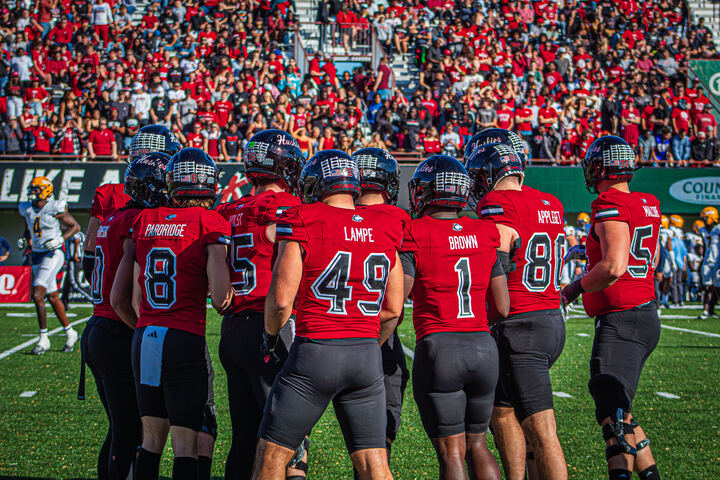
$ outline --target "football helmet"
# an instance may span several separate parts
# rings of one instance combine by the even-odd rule
[[[410,207],[411,212],[415,217],[420,216],[427,206],[437,206],[462,209],[467,206],[471,183],[468,173],[464,166],[457,159],[444,155],[433,155],[419,164],[414,173],[409,183]]]
[[[521,161],[523,170],[527,161],[527,157],[522,139],[514,132],[500,128],[488,128],[474,135],[465,147],[465,160],[467,161],[471,154],[480,146],[493,143],[500,143],[509,147],[517,154]]]
[[[298,191],[304,203],[315,203],[324,195],[336,193],[351,193],[355,199],[361,194],[360,179],[360,174],[357,162],[348,154],[339,150],[331,149],[319,152],[309,159],[303,168],[298,181]]]
[[[695,234],[700,235],[700,233],[701,229],[705,228],[705,222],[702,220],[695,220],[693,223],[693,231]]]
[[[670,224],[674,227],[678,228],[682,228],[684,224],[684,221],[682,217],[678,215],[674,214],[669,217]]]
[[[27,188],[28,198],[34,204],[50,197],[53,192],[53,184],[47,177],[41,176],[33,178]]]
[[[184,148],[174,155],[167,164],[166,173],[166,181],[169,198],[217,198],[218,169],[213,159],[202,150],[197,148]]]
[[[398,199],[400,179],[399,170],[397,162],[389,152],[379,148],[362,148],[353,153],[352,157],[357,163],[359,168],[361,179],[361,190],[382,191],[386,192],[389,200],[391,204],[395,205]]]
[[[484,196],[503,178],[513,175],[518,177],[521,184],[524,178],[522,162],[520,158],[511,147],[501,143],[489,143],[478,146],[466,159],[465,167],[472,183],[472,195],[475,201],[479,201]]]
[[[124,192],[135,201],[149,208],[161,206],[165,204],[167,199],[166,191],[167,187],[165,176],[167,167],[171,157],[161,152],[153,152],[141,156],[132,161],[126,170],[124,178]]]
[[[182,147],[175,134],[165,126],[161,125],[149,125],[140,128],[134,136],[129,147],[129,160],[131,161],[142,155],[153,152],[161,152],[171,156],[178,152]]]
[[[661,227],[664,228],[669,228],[670,224],[669,219],[666,215],[662,215],[661,218]]]
[[[709,206],[702,209],[700,216],[704,221],[707,226],[710,226],[717,223],[720,219],[720,216],[717,209],[714,207]]]
[[[268,129],[253,135],[245,147],[242,156],[245,168],[245,175],[253,184],[262,179],[279,180],[284,181],[288,189],[294,193],[297,186],[297,182],[304,160],[302,153],[296,140],[287,132],[277,129]]]
[[[586,225],[590,223],[590,218],[589,214],[585,212],[580,212],[582,213],[579,213],[576,220],[578,225],[582,225],[582,226]]]
[[[598,193],[597,186],[602,180],[620,180],[631,181],[635,171],[635,152],[625,140],[617,136],[607,135],[599,138],[592,143],[582,161],[586,187],[590,193]]]

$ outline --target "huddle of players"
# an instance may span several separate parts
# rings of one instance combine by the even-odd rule
[[[186,147],[170,158],[160,153],[144,153],[129,165],[124,186],[131,201],[102,220],[97,230],[91,273],[96,309],[83,337],[83,353],[94,374],[111,426],[97,466],[100,478],[125,478],[134,460],[136,478],[156,478],[167,433],[171,430],[175,455],[173,478],[208,478],[209,462],[200,452],[199,430],[214,432],[214,413],[209,404],[205,330],[206,295],[223,318],[219,356],[226,370],[233,435],[226,470],[226,478],[296,479],[305,477],[309,433],[332,400],[358,478],[392,478],[389,468],[390,447],[399,427],[402,396],[408,375],[396,330],[406,297],[412,298],[416,338],[413,389],[423,425],[437,452],[441,478],[500,478],[499,467],[487,449],[485,435],[491,424],[507,479],[525,478],[527,467],[535,478],[567,478],[566,463],[556,434],[549,369],[563,350],[565,334],[560,308],[583,294],[585,309],[597,322],[589,386],[606,442],[610,479],[629,478],[634,469],[641,478],[660,478],[644,433],[629,413],[642,366],[659,339],[652,266],[660,221],[659,206],[653,195],[628,192],[635,165],[632,150],[620,137],[602,137],[591,146],[583,164],[587,187],[599,197],[593,202],[592,227],[587,241],[588,273],[560,291],[564,252],[563,209],[557,198],[524,185],[522,147],[511,132],[492,128],[472,137],[464,162],[439,154],[420,163],[409,184],[412,219],[395,205],[399,190],[398,165],[389,153],[369,147],[350,155],[338,150],[321,151],[304,163],[296,141],[288,133],[273,129],[255,134],[242,155],[254,193],[213,210],[218,169],[203,151]],[[460,215],[471,200],[480,220]],[[156,141],[152,148],[162,151],[169,141]]]

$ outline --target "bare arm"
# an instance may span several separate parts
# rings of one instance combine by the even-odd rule
[[[594,230],[600,240],[602,255],[602,260],[583,276],[581,282],[584,291],[589,292],[602,290],[612,285],[624,274],[627,269],[630,246],[630,236],[629,227],[626,223],[617,221],[606,221],[595,225]]]
[[[133,282],[135,259],[135,241],[127,237],[123,243],[123,256],[118,267],[111,292],[111,306],[125,324],[134,329],[137,323],[138,316],[132,305],[133,301]]]
[[[382,345],[390,336],[395,329],[399,320],[400,316],[403,312],[404,296],[403,271],[399,256],[396,252],[396,262],[392,270],[390,271],[385,291],[385,295],[381,311],[379,315],[381,326],[379,342]]]
[[[510,301],[506,275],[499,275],[490,279],[486,299],[489,307],[488,312],[488,320],[491,325],[496,323],[506,318],[509,313],[510,307]]]
[[[79,224],[70,213],[64,212],[56,216],[67,228],[63,235],[63,240],[67,240],[74,236],[76,233],[80,232],[81,228]]]
[[[92,216],[89,221],[86,233],[86,236],[84,244],[84,249],[86,252],[93,253],[95,248],[96,239],[98,230],[101,223],[97,217]]]
[[[291,315],[293,305],[302,277],[303,268],[302,259],[302,250],[299,243],[292,241],[281,241],[278,247],[278,256],[273,271],[271,285],[265,303],[265,331],[271,335],[277,335]]]
[[[219,244],[214,244],[206,246],[207,256],[207,263],[206,267],[207,271],[211,301],[213,308],[221,314],[230,307],[232,300],[232,294],[229,271],[227,263],[227,246]]]
[[[510,252],[514,241],[520,237],[516,230],[510,227],[503,224],[498,223],[496,226],[500,235],[500,246],[498,249],[499,251],[508,253]]]
[[[139,318],[139,312],[142,299],[142,291],[139,284],[138,280],[140,275],[140,268],[138,263],[134,261],[133,270],[132,300],[132,305],[133,309]]]

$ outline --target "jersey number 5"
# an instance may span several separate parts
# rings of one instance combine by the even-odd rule
[[[313,283],[311,289],[316,298],[330,301],[330,307],[326,313],[338,315],[347,315],[346,302],[352,300],[352,291],[353,287],[348,285],[352,256],[350,252],[339,251],[319,277]],[[390,262],[385,254],[373,253],[364,260],[364,274],[363,285],[368,292],[374,292],[378,294],[378,298],[375,302],[365,301],[357,301],[358,307],[364,316],[377,316],[381,310],[390,269]]]
[[[241,252],[254,247],[253,233],[246,233],[233,236],[232,241],[231,264],[234,272],[242,274],[242,281],[232,283],[233,290],[236,295],[248,295],[256,288],[256,266],[247,258],[243,257]]]
[[[525,257],[527,262],[523,269],[523,284],[529,291],[536,292],[543,292],[550,286],[551,282],[556,290],[560,288],[560,281],[562,274],[565,238],[565,234],[558,234],[553,243],[548,233],[534,233],[527,244]]]
[[[628,265],[627,272],[634,278],[645,278],[648,273],[650,264],[653,260],[653,252],[648,248],[643,245],[644,240],[653,237],[653,228],[652,224],[647,226],[639,227],[634,230],[633,236],[630,247],[630,255],[636,260],[643,263],[640,265]]]

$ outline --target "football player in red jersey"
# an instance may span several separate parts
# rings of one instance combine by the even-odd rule
[[[361,178],[361,186],[362,192],[356,203],[357,208],[362,207],[386,212],[398,218],[404,226],[410,219],[408,213],[396,205],[398,199],[400,179],[398,165],[396,161],[389,152],[378,148],[363,148],[351,154],[358,164]],[[389,459],[392,444],[396,437],[401,421],[401,415],[404,393],[409,377],[402,345],[396,328],[389,332],[380,336],[388,336],[388,340],[382,344],[381,349],[386,395],[387,430],[386,440]],[[387,321],[380,328],[387,328],[391,326]],[[403,321],[401,313],[399,322]]]
[[[106,184],[98,187],[94,195],[83,250],[82,268],[86,281],[91,278],[95,262],[94,255],[96,235],[101,222],[117,209],[127,204],[130,199],[124,192],[124,186],[120,184]],[[175,135],[168,129],[161,125],[147,125],[139,130],[134,136],[128,151],[130,161],[151,152],[160,152],[170,156],[174,155],[181,147]]]
[[[512,148],[500,143],[489,143],[476,148],[467,159],[466,166],[473,182],[473,197],[477,203],[478,216],[495,222],[501,240],[500,251],[508,278],[511,305],[508,317],[496,326],[493,333],[497,341],[500,361],[500,383],[493,426],[508,478],[525,478],[523,450],[526,439],[533,454],[540,479],[567,479],[567,466],[557,435],[549,370],[559,357],[564,347],[565,329],[560,309],[560,282],[562,275],[565,238],[562,206],[556,197],[523,185],[524,174],[521,160]]]
[[[630,413],[643,365],[659,341],[660,329],[653,279],[661,218],[659,202],[652,194],[630,191],[628,183],[633,177],[635,169],[635,155],[633,150],[622,138],[606,135],[593,143],[582,163],[587,189],[599,196],[592,202],[591,229],[586,242],[588,263],[586,274],[563,289],[562,300],[567,306],[582,294],[584,307],[589,317],[595,317],[595,332],[590,367],[589,389],[595,403],[595,416],[603,431],[610,480],[629,479],[634,470],[642,480],[660,478],[646,434]]]
[[[123,242],[123,255],[111,293],[111,305],[124,322],[137,325],[132,344],[132,362],[139,410],[143,425],[143,442],[136,461],[136,479],[158,478],[160,458],[165,445],[168,431],[172,433],[174,454],[173,478],[194,479],[198,478],[197,438],[205,419],[205,408],[208,397],[208,371],[205,340],[206,298],[209,290],[212,306],[220,313],[230,308],[232,295],[226,258],[231,232],[230,224],[215,211],[210,210],[215,201],[218,170],[211,158],[200,149],[186,148],[174,155],[167,166],[166,177],[170,206],[143,210],[132,225],[132,238]]]
[[[280,330],[290,317],[294,303],[297,307],[296,336],[287,359],[271,390],[260,427],[255,480],[284,479],[286,466],[291,459],[295,448],[304,439],[332,401],[353,463],[362,479],[391,479],[385,446],[386,428],[384,384],[380,346],[387,338],[380,338],[381,322],[396,323],[402,309],[402,270],[397,253],[402,239],[401,224],[398,218],[384,212],[368,209],[355,209],[354,201],[361,192],[357,163],[346,153],[336,150],[325,150],[312,157],[303,168],[298,184],[305,204],[288,210],[277,225],[278,256],[265,306],[265,349],[270,357],[274,356]]]
[[[227,374],[229,404],[233,432],[231,446],[225,466],[225,477],[230,478],[249,478],[252,474],[259,426],[262,419],[264,405],[273,383],[287,356],[292,340],[291,321],[283,327],[276,351],[278,362],[266,362],[260,352],[264,322],[264,306],[271,280],[273,263],[276,254],[275,241],[277,220],[288,208],[302,204],[300,199],[293,195],[304,159],[295,139],[283,130],[270,129],[259,132],[250,139],[243,152],[245,174],[255,189],[255,195],[247,195],[236,201],[220,205],[216,210],[232,224],[232,240],[230,256],[230,273],[234,294],[232,310],[224,319],[219,349],[220,359]],[[303,451],[298,450],[293,458],[296,467],[288,471],[288,478],[304,478],[307,465],[303,458]]]
[[[413,321],[417,339],[413,368],[413,390],[424,428],[436,451],[439,463],[439,479],[465,479],[469,470],[471,479],[501,479],[500,469],[486,445],[486,435],[493,407],[493,400],[498,377],[498,357],[496,344],[489,333],[488,320],[495,322],[505,317],[510,307],[506,278],[499,252],[500,237],[493,223],[458,215],[466,205],[470,188],[470,178],[461,163],[449,156],[435,155],[422,162],[417,168],[409,184],[411,208],[414,218],[405,227],[401,256],[404,275],[404,293],[414,296]]]
[[[131,236],[130,229],[136,217],[142,209],[158,207],[166,203],[165,169],[170,157],[162,153],[155,152],[136,158],[127,168],[124,179],[125,192],[130,200],[103,220],[98,229],[94,253],[95,262],[90,282],[94,306],[94,311],[81,337],[82,360],[91,368],[100,398],[109,419],[109,428],[98,459],[98,478],[126,478],[134,461],[137,448],[140,444],[142,428],[136,402],[134,381],[131,363],[131,348],[134,325],[125,324],[110,305],[110,296],[117,268],[123,255],[123,241]],[[81,380],[81,395],[84,399],[84,385]]]

